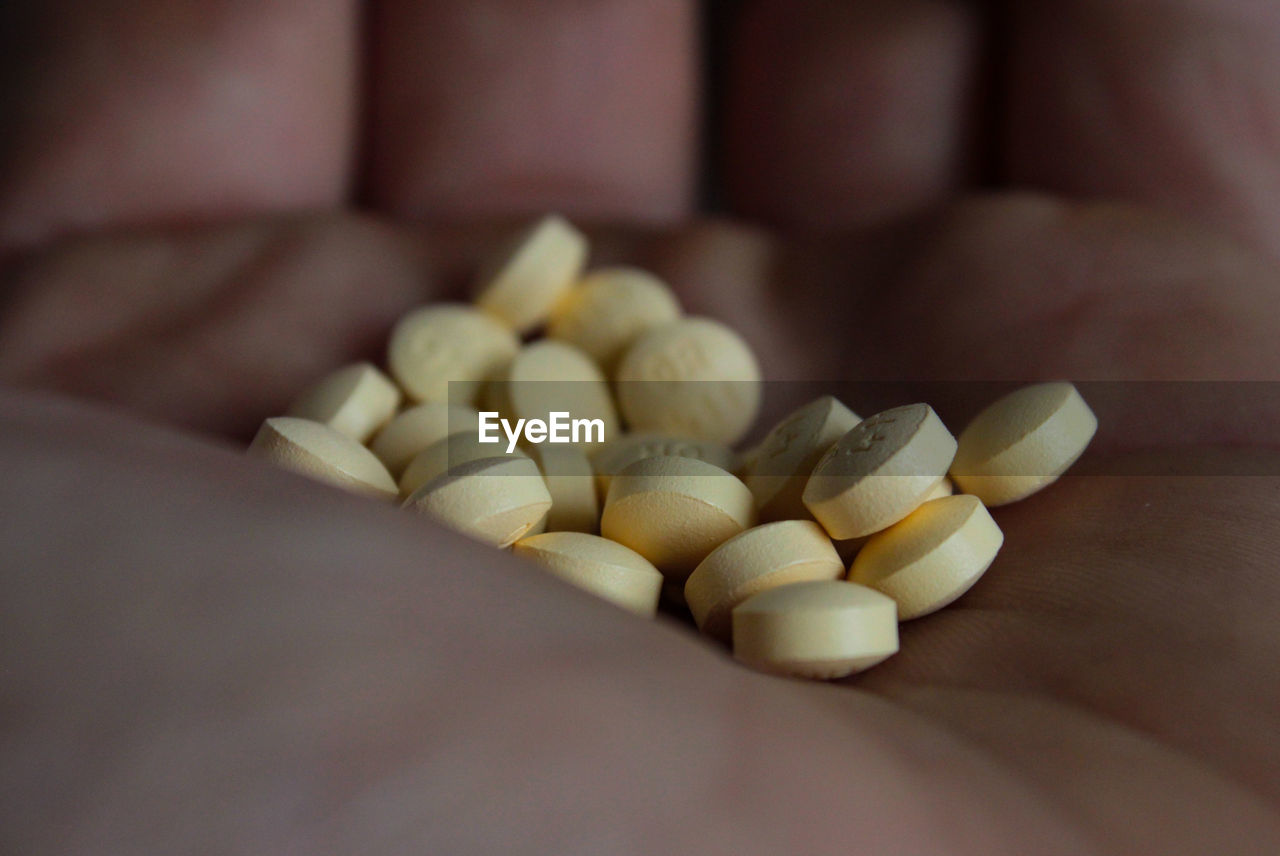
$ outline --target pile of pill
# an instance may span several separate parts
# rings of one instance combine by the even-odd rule
[[[1005,538],[987,509],[1024,499],[1054,481],[1085,451],[1098,423],[1072,383],[1027,385],[988,406],[955,438],[928,404],[907,404],[862,419],[833,396],[823,396],[790,413],[749,450],[734,450],[753,425],[761,405],[761,368],[746,341],[713,319],[685,316],[673,291],[654,275],[625,266],[587,270],[588,241],[575,227],[554,215],[534,224],[481,273],[473,305],[442,303],[413,309],[395,325],[388,344],[386,373],[366,362],[339,368],[302,394],[283,417],[267,419],[250,445],[249,453],[343,488],[423,513],[635,613],[653,616],[662,601],[687,612],[705,635],[731,645],[736,659],[771,672],[829,680],[868,668],[898,652],[898,623],[937,611],[966,593],[991,565]]]

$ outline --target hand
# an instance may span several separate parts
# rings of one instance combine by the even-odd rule
[[[476,222],[554,209],[599,222],[601,257],[649,265],[678,286],[687,305],[740,327],[777,378],[1276,380],[1277,187],[1275,70],[1280,15],[1263,3],[1025,4],[1003,23],[942,3],[757,3],[730,44],[720,181],[731,211],[783,229],[788,238],[719,223],[687,223],[695,193],[690,6],[617,3],[381,3],[371,11],[367,97],[356,110],[354,4],[8,4],[0,14],[18,73],[5,76],[0,235],[13,260],[0,329],[0,377],[13,385],[73,392],[192,429],[242,436],[324,369],[376,350],[399,311],[454,287],[495,234]],[[27,391],[0,398],[4,568],[0,584],[5,755],[0,840],[12,852],[512,852],[721,849],[725,852],[1132,853],[1274,852],[1280,843],[1277,525],[1275,478],[1221,476],[1232,471],[1275,473],[1275,412],[1228,422],[1200,410],[1151,412],[1123,395],[1105,403],[1094,468],[1205,470],[1214,476],[1078,476],[998,515],[1007,545],[988,576],[949,611],[903,626],[903,653],[846,686],[807,685],[746,672],[681,628],[639,621],[431,524],[256,465],[233,451]],[[978,73],[996,32],[1010,43],[990,80]],[[1036,191],[960,198],[989,182]],[[353,201],[396,220],[344,213]]]

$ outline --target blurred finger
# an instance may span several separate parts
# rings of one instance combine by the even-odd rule
[[[693,0],[554,0],[537,3],[382,0],[375,10],[372,39],[371,126],[369,133],[368,196],[373,203],[392,212],[440,221],[538,213],[550,209],[590,218],[673,219],[687,212],[692,198],[697,90],[695,17]]]
[[[1009,67],[1009,118],[1006,133],[1007,179],[1074,195],[1119,198],[1166,207],[1234,231],[1274,256],[1280,256],[1280,28],[1280,5],[1264,0],[1157,0],[1141,3],[1077,0],[1012,4],[1013,51]]]
[[[20,0],[0,5],[0,55],[7,68],[0,83],[0,253],[58,235],[110,224],[187,220],[337,204],[345,193],[354,115],[355,20],[352,0],[293,0],[280,4],[247,0],[156,0],[127,4],[74,0]]]
[[[769,223],[834,231],[875,223],[927,208],[947,198],[972,179],[975,157],[975,127],[981,34],[976,14],[967,4],[950,0],[874,0],[852,3],[841,0],[758,0],[746,6],[731,56],[725,145],[727,195],[736,210]]]

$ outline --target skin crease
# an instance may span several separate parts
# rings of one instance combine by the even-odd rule
[[[689,4],[554,1],[539,30],[514,13],[451,12],[463,74],[456,79],[403,46],[428,43],[431,4],[379,4],[366,50],[368,122],[358,122],[343,77],[355,39],[349,3],[208,3],[203,24],[192,2],[122,6],[112,18],[134,52],[105,76],[84,3],[4,4],[0,31],[25,49],[2,52],[6,179],[1,182],[0,481],[0,851],[20,853],[666,853],[698,846],[724,853],[1270,853],[1280,851],[1280,639],[1276,476],[1278,464],[1276,402],[1254,399],[1236,420],[1174,397],[1155,410],[1122,394],[1096,402],[1102,430],[1080,473],[997,514],[1007,545],[990,572],[955,606],[903,627],[903,652],[862,677],[828,687],[747,672],[670,620],[642,621],[437,526],[245,459],[240,442],[318,374],[352,358],[376,357],[397,313],[428,298],[458,295],[477,259],[509,233],[509,218],[548,207],[613,223],[593,229],[596,260],[640,263],[677,285],[683,304],[739,328],[774,379],[1278,379],[1275,170],[1275,96],[1258,70],[1275,61],[1280,24],[1265,2],[1029,3],[997,27],[964,4],[867,2],[829,27],[762,27],[779,4],[751,2],[731,39],[724,135],[726,196],[752,226],[692,218],[693,73],[661,66],[669,115],[636,80],[692,44]],[[546,122],[520,144],[487,142],[505,114],[477,107],[488,93],[522,91],[475,57],[528,35],[513,74],[536,80],[578,79],[615,54],[599,45],[557,52],[564,40],[616,39],[620,27],[654,43],[618,53],[616,104],[520,105]],[[996,31],[1009,40],[1009,79],[981,88],[1011,93],[1000,113],[953,101]],[[1249,121],[1216,123],[1181,71],[1213,55],[1215,99]],[[1019,187],[978,192],[967,138]],[[249,101],[206,102],[230,66],[244,73]],[[159,126],[176,129],[143,160],[120,157]],[[262,141],[261,109],[296,135],[276,146]],[[435,115],[472,150],[420,137]],[[1180,37],[1151,62],[1150,32],[1176,26]],[[767,67],[797,98],[752,90]],[[892,145],[905,123],[926,139],[907,153]],[[909,104],[945,104],[934,129]],[[867,182],[880,173],[901,177],[895,197]],[[620,126],[653,138],[609,147]],[[954,66],[904,72],[919,55]],[[823,121],[838,130],[829,146],[811,143]],[[118,107],[76,107],[101,91]],[[833,3],[799,3],[819,21]],[[822,82],[843,74],[848,101]],[[393,132],[422,100],[402,142]],[[650,121],[628,124],[630,98]],[[630,171],[635,146],[654,158]]]

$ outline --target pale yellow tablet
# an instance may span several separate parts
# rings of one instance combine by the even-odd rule
[[[602,537],[578,532],[549,532],[522,539],[513,545],[513,553],[536,563],[552,574],[623,608],[641,615],[653,616],[657,608],[663,577],[649,561],[631,549]]]
[[[501,548],[507,547],[530,532],[551,507],[551,499],[541,475],[532,460],[522,455],[475,460],[457,467],[422,486],[405,501],[404,507],[430,516],[442,523],[472,537]]]
[[[397,478],[413,457],[434,443],[456,433],[477,433],[478,413],[472,406],[442,402],[429,402],[410,407],[397,415],[374,437],[369,447]]]
[[[978,496],[987,506],[998,506],[1024,499],[1052,483],[1082,455],[1097,430],[1097,418],[1072,383],[1056,382],[1024,387],[998,400],[981,412],[960,434],[958,451],[951,468],[952,477],[962,491]]]
[[[638,339],[624,354],[615,376],[621,412],[629,425],[636,431],[651,431],[710,440],[733,445],[749,431],[759,409],[761,372],[757,360],[746,342],[726,325],[704,318],[686,318],[653,328]]]
[[[410,398],[416,401],[452,402],[458,404],[473,403],[481,384],[514,357],[520,346],[515,334],[500,322],[470,306],[445,303],[419,308],[408,313],[393,327],[388,346],[388,364],[392,375]]]
[[[622,435],[590,453],[590,460],[597,479],[600,496],[606,496],[612,477],[635,462],[649,457],[664,456],[675,456],[696,458],[728,471],[733,471],[735,456],[731,449],[723,443],[647,432]]]
[[[588,272],[554,309],[547,331],[549,337],[563,340],[577,347],[594,359],[608,373],[612,373],[624,352],[641,335],[657,326],[677,319],[682,315],[679,303],[670,288],[653,274],[631,267],[610,267]]]
[[[810,520],[789,520],[762,524],[732,537],[713,550],[696,568],[685,583],[685,599],[698,627],[705,633],[728,643],[731,633],[731,614],[734,607],[760,591],[790,583],[812,580],[836,580],[845,576],[845,567],[828,537],[819,525]]]
[[[979,499],[970,495],[958,495],[929,501],[896,524],[870,538],[854,559],[847,579],[878,590],[897,601],[899,620],[907,620],[929,614],[951,603],[973,586],[991,564],[1003,543],[1003,534]]]
[[[566,295],[582,273],[588,253],[587,238],[563,218],[553,215],[545,217],[516,239],[513,246],[490,261],[481,273],[476,300],[477,306],[520,333],[525,333],[543,324],[559,301]]]
[[[599,528],[600,506],[593,473],[586,456],[580,448],[570,445],[541,444],[528,447],[529,454],[538,465],[543,474],[553,503],[545,522],[547,532],[568,532],[597,533]]]
[[[363,443],[394,416],[402,398],[401,390],[385,375],[370,363],[362,362],[343,367],[327,375],[299,396],[290,407],[287,415],[319,422],[359,442]]]
[[[399,489],[401,497],[407,497],[423,485],[463,464],[480,459],[513,456],[525,457],[524,451],[518,448],[507,454],[505,443],[491,444],[479,442],[477,436],[469,431],[451,435],[430,445],[411,460],[399,479]]]
[[[717,546],[750,526],[754,518],[753,500],[747,487],[729,472],[697,459],[682,457],[650,457],[634,463],[613,478],[602,515],[601,534],[638,552],[659,568],[669,580],[682,583],[693,569]]]
[[[734,608],[732,615],[734,657],[764,671],[818,679],[835,679],[872,667],[897,652],[899,644],[895,601],[873,590],[850,582],[825,580],[794,583],[762,591]]]
[[[868,535],[890,526],[919,506],[945,476],[956,451],[956,442],[929,405],[913,404],[884,411],[860,423],[832,446],[817,464],[802,493],[805,506],[834,539],[842,540]]]
[[[805,485],[821,457],[841,438],[859,423],[860,417],[834,397],[828,395],[819,398],[795,410],[775,426],[765,437],[744,474],[744,480],[756,499],[759,519],[763,521],[813,519],[802,500]]]
[[[296,417],[276,417],[265,420],[248,448],[248,454],[353,492],[381,499],[392,499],[398,496],[395,482],[377,457],[356,441],[321,423]]]
[[[542,441],[558,442],[562,439],[589,448],[599,448],[603,443],[620,435],[619,420],[608,383],[597,365],[581,351],[566,343],[544,339],[524,347],[508,365],[496,374],[484,391],[485,410],[496,412],[509,421],[526,420],[525,435],[530,420],[539,420],[548,426]],[[552,420],[555,413],[561,414],[557,428]],[[560,433],[553,436],[553,428]]]

